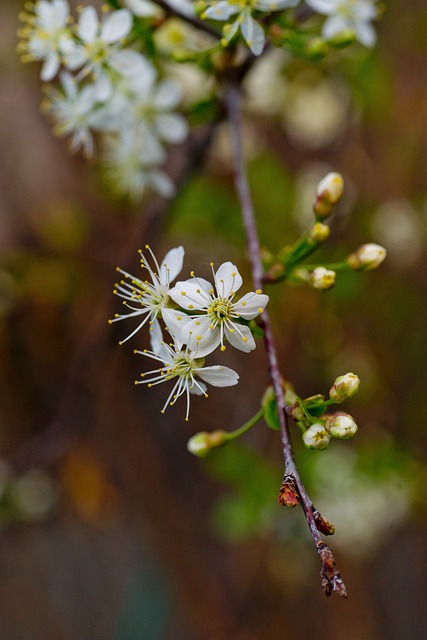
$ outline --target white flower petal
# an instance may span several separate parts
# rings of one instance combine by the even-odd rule
[[[43,65],[40,76],[42,81],[46,82],[52,80],[56,75],[58,71],[60,66],[60,62],[58,54],[56,52],[52,52],[46,59]]]
[[[97,13],[94,7],[90,6],[84,8],[81,12],[78,24],[77,30],[77,34],[81,40],[86,43],[92,43],[96,38],[98,33],[99,27],[99,21]]]
[[[248,14],[243,21],[240,27],[243,36],[248,46],[251,50],[254,55],[260,55],[264,49],[265,39],[265,34],[263,28]]]
[[[247,320],[253,319],[259,315],[263,311],[269,300],[268,296],[264,294],[258,294],[254,292],[250,292],[244,296],[237,302],[233,304],[233,310],[241,317]]]
[[[242,285],[242,278],[236,266],[230,262],[225,262],[217,269],[215,276],[215,284],[219,296],[223,298],[228,298],[231,294],[236,292]]]
[[[245,352],[249,352],[255,349],[256,345],[254,339],[250,330],[246,325],[241,325],[233,322],[233,331],[226,327],[225,330],[225,334],[227,338],[231,345],[240,350]]]
[[[207,389],[206,385],[202,382],[197,382],[197,386],[195,383],[194,385],[190,387],[190,393],[194,395],[201,396],[206,394],[207,390]]]
[[[238,383],[239,375],[233,370],[227,367],[217,365],[198,369],[196,371],[198,376],[206,382],[217,387],[225,387],[232,386]]]
[[[337,0],[305,0],[306,4],[315,11],[323,15],[330,15],[335,13],[337,9],[338,5]]]
[[[148,181],[153,190],[157,192],[161,196],[168,199],[173,197],[176,193],[176,188],[174,183],[168,175],[162,171],[154,170],[149,173],[148,177]]]
[[[152,322],[150,329],[150,342],[152,351],[160,357],[167,361],[169,357],[169,354],[164,344],[164,341],[161,326],[158,320],[155,318]]]
[[[152,66],[142,54],[132,50],[126,49],[127,50],[113,51],[110,56],[110,66],[123,76],[128,77],[143,75],[154,77],[155,73]]]
[[[332,38],[341,33],[345,30],[352,27],[346,19],[341,16],[330,16],[325,22],[322,29],[322,35],[327,39]]]
[[[221,336],[219,327],[211,328],[210,318],[206,317],[192,318],[185,326],[181,336],[184,343],[188,345],[189,349],[193,352],[195,357],[198,358],[204,357],[215,350],[219,345],[221,341]]]
[[[161,15],[162,11],[161,8],[148,0],[124,0],[124,4],[138,17],[152,17],[156,16]]]
[[[180,102],[182,98],[182,91],[180,86],[173,80],[164,80],[159,83],[154,96],[153,103],[156,108],[162,110],[169,110],[175,108]]]
[[[159,114],[156,118],[156,127],[161,138],[165,141],[173,144],[182,142],[187,136],[189,129],[188,125],[184,117],[178,114]]]
[[[371,47],[375,44],[376,40],[376,33],[374,28],[368,23],[362,22],[355,25],[355,29],[358,41],[362,43],[365,47]]]
[[[109,44],[116,42],[127,36],[132,28],[132,14],[126,9],[122,9],[113,12],[106,18],[101,30],[101,39],[105,42]]]
[[[183,332],[187,324],[190,322],[191,318],[185,314],[176,310],[172,309],[164,308],[161,313],[166,326],[168,330],[173,336],[178,349],[181,349],[182,345],[185,343],[185,339],[183,337]]]
[[[230,4],[228,0],[222,0],[211,6],[205,11],[204,15],[208,18],[221,21],[226,21],[233,15],[241,11],[240,10],[239,6]]]
[[[202,286],[196,282],[198,280],[189,280],[185,281],[179,281],[169,293],[170,297],[181,307],[190,310],[205,310],[210,301],[209,297]]]
[[[184,247],[180,246],[170,250],[165,256],[163,260],[160,264],[160,272],[159,276],[162,284],[168,284],[174,280],[181,271],[183,266],[184,252]]]

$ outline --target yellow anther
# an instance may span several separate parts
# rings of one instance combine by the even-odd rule
[[[195,323],[198,327],[200,325],[200,321],[196,321]]]
[[[185,290],[184,292],[183,290],[181,293],[182,296],[185,296],[186,294]]]
[[[210,262],[210,266],[213,267],[214,265],[214,263],[212,262]]]
[[[226,350],[226,346],[224,345],[222,345],[220,349],[221,351],[225,351]]]
[[[188,307],[188,309],[193,309],[194,308],[192,304],[189,304]]]
[[[237,273],[236,272],[232,272],[231,276],[232,274],[232,277],[236,277]]]
[[[247,338],[245,337],[242,338],[243,342],[247,342]]]
[[[195,272],[193,271],[191,271],[190,274],[193,278],[195,276]]]
[[[177,316],[176,318],[179,322],[180,320],[181,322],[182,318],[181,316]]]
[[[261,313],[263,312],[263,308],[259,307],[261,308],[258,308],[258,312]]]
[[[196,340],[199,341],[201,340],[201,336],[199,334],[197,337],[196,335]]]

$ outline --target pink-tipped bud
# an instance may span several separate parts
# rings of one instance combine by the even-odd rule
[[[349,439],[353,437],[358,430],[357,425],[351,415],[341,412],[337,412],[337,413],[326,416],[325,429],[332,437],[343,439]]]
[[[325,267],[318,267],[310,274],[309,283],[311,287],[317,290],[324,291],[330,289],[334,286],[336,274],[335,271],[326,269]]]
[[[352,373],[347,373],[343,375],[338,377],[337,377],[334,383],[329,392],[329,395],[332,400],[337,403],[340,403],[356,394],[359,388],[360,384],[360,380],[356,374]]]
[[[326,431],[325,426],[319,423],[314,423],[316,424],[311,425],[303,435],[303,440],[306,447],[310,449],[316,449],[321,450],[327,448],[330,441],[330,434]]]
[[[369,270],[377,268],[383,262],[386,257],[387,253],[385,248],[374,243],[363,244],[355,253],[348,256],[347,263],[353,270]]]

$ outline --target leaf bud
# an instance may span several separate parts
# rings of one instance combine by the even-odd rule
[[[369,243],[363,245],[355,252],[347,257],[347,263],[353,270],[371,270],[377,268],[384,260],[387,254],[386,249],[383,247],[374,243]]]
[[[326,419],[325,426],[327,433],[336,438],[343,439],[349,439],[353,437],[358,430],[357,425],[354,420],[349,414],[342,412],[337,412],[337,413],[325,416]]]
[[[336,172],[330,172],[320,181],[317,188],[316,199],[313,209],[317,219],[322,220],[331,215],[333,207],[342,197],[344,188],[344,181],[342,175]]]
[[[337,377],[334,383],[329,392],[329,396],[335,403],[340,403],[356,394],[359,388],[360,384],[360,380],[356,374],[352,373],[347,373],[343,375],[338,377]]]
[[[318,37],[313,39],[306,44],[305,49],[305,53],[309,59],[314,60],[319,60],[325,57],[328,53],[328,46],[326,42],[323,38]]]
[[[323,242],[329,237],[330,233],[330,228],[326,225],[320,222],[316,222],[308,231],[308,236],[309,240],[310,240],[316,244]]]
[[[306,447],[310,449],[316,449],[321,450],[326,449],[328,445],[330,440],[330,436],[327,432],[324,425],[316,423],[311,425],[303,435],[303,440]]]
[[[309,283],[311,287],[317,290],[324,291],[330,289],[334,286],[336,274],[335,271],[327,269],[321,266],[313,270],[309,278]]]
[[[209,454],[211,449],[223,445],[226,441],[226,432],[219,430],[212,432],[200,432],[191,437],[187,444],[187,448],[190,453],[199,457],[205,457]]]

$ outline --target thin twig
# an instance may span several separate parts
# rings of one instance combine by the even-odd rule
[[[270,376],[276,399],[278,415],[281,429],[281,436],[285,465],[285,477],[294,481],[307,522],[322,563],[321,575],[323,588],[327,596],[333,591],[345,597],[346,590],[339,573],[335,568],[335,564],[332,554],[321,536],[317,527],[315,516],[316,511],[305,489],[296,466],[289,434],[288,421],[282,379],[278,364],[277,353],[268,312],[264,311],[261,317],[261,322],[264,333],[264,343],[266,351]],[[240,86],[234,84],[229,84],[225,93],[225,101],[229,118],[234,163],[236,188],[241,205],[243,221],[246,233],[248,250],[255,289],[261,289],[263,282],[263,268],[259,241],[253,205],[246,173],[244,157],[242,133],[242,110],[241,106],[242,98]]]

